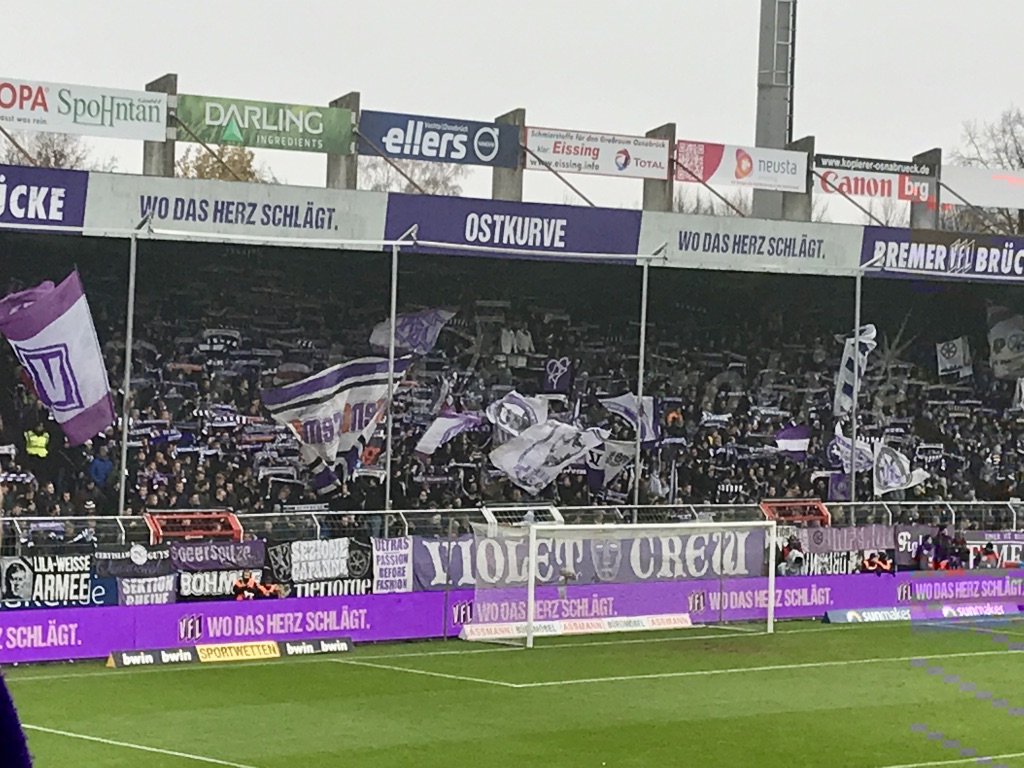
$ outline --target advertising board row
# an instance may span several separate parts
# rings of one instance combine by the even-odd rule
[[[102,658],[112,653],[221,643],[288,642],[344,637],[363,642],[456,636],[472,620],[479,593],[463,588],[453,589],[279,600],[218,602],[5,611],[0,614],[0,664],[78,658]],[[828,612],[851,612],[850,621],[874,620],[868,610],[908,609],[920,605],[941,615],[966,611],[966,606],[997,605],[1014,612],[1024,596],[1024,580],[997,574],[919,574],[902,572],[892,575],[795,576],[777,580],[774,601],[777,618],[820,618]],[[664,614],[668,605],[687,612],[693,624],[724,621],[764,620],[769,598],[764,577],[569,585],[562,594],[557,587],[540,587],[537,593],[536,616],[539,621],[606,619]],[[519,589],[500,599],[487,599],[488,623],[524,621],[526,613],[526,589]]]
[[[652,262],[661,267],[818,275],[851,276],[863,268],[869,276],[1016,282],[1024,279],[1024,238],[921,230],[708,216],[475,199],[106,174],[0,165],[0,226],[122,237],[150,215],[155,238],[172,236],[212,241],[237,235],[280,245],[280,238],[295,238],[305,247],[365,249],[361,242],[397,239],[413,225],[418,225],[418,241],[468,247],[464,252],[439,245],[408,246],[410,250],[497,256],[547,258],[622,255],[624,264],[637,263],[636,257],[664,249],[664,258]]]

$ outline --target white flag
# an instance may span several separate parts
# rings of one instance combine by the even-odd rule
[[[852,410],[854,390],[854,372],[855,358],[858,362],[857,366],[858,378],[862,383],[865,377],[868,354],[877,347],[876,337],[877,333],[874,325],[870,324],[862,327],[856,335],[857,339],[851,338],[845,339],[844,352],[837,378],[834,402],[834,415],[839,416],[849,414]]]
[[[910,461],[908,457],[891,447],[878,443],[874,450],[874,464],[873,469],[874,493],[878,496],[895,491],[912,488],[922,483],[930,477],[929,473],[922,469],[911,470]]]
[[[956,339],[936,344],[937,366],[938,376],[958,374],[962,377],[969,376],[973,373],[969,341],[965,335]]]
[[[432,455],[443,445],[462,432],[477,428],[482,420],[479,413],[472,412],[470,413],[451,413],[440,416],[432,423],[416,445],[415,452],[426,455]]]
[[[589,452],[586,462],[588,468],[596,471],[599,475],[601,487],[606,487],[635,459],[636,445],[628,442],[620,441],[604,440],[601,445]]]
[[[448,310],[438,309],[428,309],[420,312],[397,315],[395,337],[396,351],[424,355],[431,351],[435,345],[442,328],[456,313]],[[389,319],[374,326],[370,339],[370,344],[383,350],[389,349],[391,328]]]
[[[1002,380],[1015,379],[1024,376],[1024,344],[1020,343],[1024,335],[1024,316],[1012,313],[1007,308],[1000,306],[990,306],[987,313],[989,330],[988,335],[990,350],[990,365],[996,378]]]
[[[636,430],[639,421],[641,434],[641,443],[647,443],[658,440],[659,436],[657,414],[654,397],[646,396],[642,398],[641,408],[638,408],[636,395],[630,392],[614,398],[600,399],[601,403],[608,411],[625,419]]]
[[[517,485],[532,494],[538,493],[555,480],[561,471],[584,456],[603,441],[598,430],[583,430],[551,420],[531,427],[492,451],[490,457],[491,463]]]
[[[520,434],[531,427],[544,422],[548,417],[548,404],[544,399],[524,396],[513,390],[487,408],[486,415],[489,421],[497,427],[495,438],[497,443],[501,443]]]

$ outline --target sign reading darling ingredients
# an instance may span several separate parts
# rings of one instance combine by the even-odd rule
[[[177,139],[187,141],[198,141],[219,145],[238,145],[256,148],[338,154],[349,154],[352,150],[352,113],[349,109],[263,102],[180,94],[176,114],[179,127]]]

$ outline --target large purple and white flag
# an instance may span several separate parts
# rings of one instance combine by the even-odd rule
[[[486,415],[489,421],[496,426],[495,441],[501,443],[520,434],[531,427],[544,422],[548,417],[548,404],[544,399],[524,396],[513,390],[487,408]]]
[[[601,404],[610,412],[624,418],[635,430],[640,423],[641,443],[648,444],[657,441],[659,437],[657,414],[654,397],[644,396],[639,409],[636,395],[630,392],[614,398],[600,399]]]
[[[455,316],[455,312],[442,309],[429,309],[418,312],[396,315],[395,345],[397,350],[401,352],[423,355],[432,350],[444,325]],[[374,327],[370,339],[370,344],[375,347],[386,350],[390,348],[390,320],[386,320]]]
[[[877,329],[872,323],[862,327],[844,340],[844,352],[837,377],[833,408],[834,416],[844,416],[850,414],[853,408],[855,370],[856,370],[859,388],[865,378],[868,356],[877,346]]]
[[[807,453],[809,447],[811,430],[807,425],[788,425],[777,431],[774,436],[779,453],[787,456],[796,461],[806,461]]]
[[[635,444],[624,441],[605,440],[598,446],[589,452],[586,461],[588,486],[593,490],[599,490],[610,484],[635,458]]]
[[[32,381],[37,395],[63,429],[70,446],[81,445],[114,423],[115,417],[105,366],[88,303],[76,270],[58,285],[47,281],[33,288],[11,294],[0,300],[0,333],[7,337],[17,358]]]
[[[313,376],[280,388],[262,390],[262,401],[277,422],[289,426],[300,442],[313,448],[317,455],[331,468],[335,465],[339,453],[345,453],[359,446],[360,439],[367,427],[377,419],[386,405],[388,390],[388,360],[384,358],[360,358],[328,369]],[[397,384],[411,363],[411,357],[402,357],[395,360],[393,381]]]
[[[481,414],[474,412],[466,413],[450,413],[444,414],[435,419],[416,445],[415,452],[426,455],[432,455],[446,443],[462,432],[478,428],[482,422]]]
[[[502,472],[515,484],[532,494],[538,493],[555,480],[561,471],[583,457],[604,440],[598,430],[583,430],[552,420],[543,423],[533,426],[492,451],[489,456],[493,465]]]

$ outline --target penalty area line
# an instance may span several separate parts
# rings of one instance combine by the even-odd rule
[[[995,761],[1015,758],[1024,757],[1024,752],[1019,752],[1015,753],[1008,753],[990,756],[977,756],[946,760],[895,765],[883,766],[880,768],[937,768],[941,766],[972,765],[992,765]]]
[[[21,725],[25,730],[38,732],[128,749],[182,758],[191,761],[234,768],[255,768],[255,766],[227,761],[199,755],[153,747],[127,742],[109,739],[78,733],[28,724]]]
[[[405,667],[362,661],[335,659],[329,659],[333,663],[413,674],[463,682],[469,682],[507,688],[520,688],[522,685],[495,680],[443,673]]]

